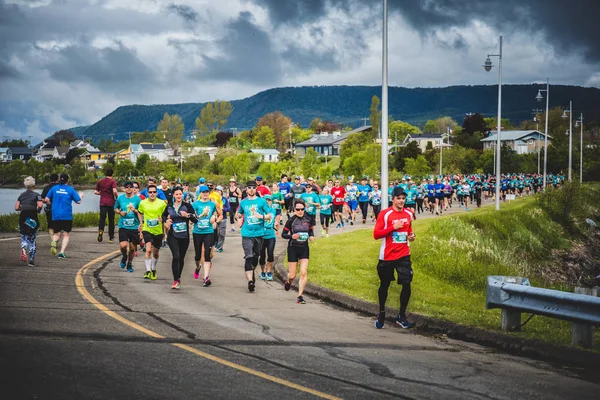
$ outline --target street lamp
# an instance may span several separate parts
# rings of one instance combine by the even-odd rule
[[[387,189],[388,185],[388,119],[388,111],[388,4],[387,0],[383,0],[383,30],[382,34],[383,38],[382,43],[382,93],[381,110],[382,114],[381,129],[381,177],[382,199],[382,204],[387,205],[388,203],[388,193]]]
[[[500,208],[500,204],[501,164],[501,143],[500,139],[501,129],[501,109],[502,87],[502,36],[499,37],[499,54],[488,54],[483,66],[487,72],[491,71],[493,65],[489,57],[499,57],[498,68],[499,71],[498,76],[498,105],[497,122],[496,161],[496,190],[495,199],[497,212]]]
[[[539,89],[536,98],[537,101],[540,102],[543,100],[542,92],[546,92],[546,105],[545,120],[544,143],[544,156],[543,177],[543,185],[542,190],[545,190],[547,182],[547,149],[548,141],[547,143],[548,133],[548,129],[549,107],[549,80],[547,77],[546,89]]]
[[[540,173],[540,156],[539,137],[536,141],[537,162],[537,175],[541,174]],[[540,109],[533,109],[534,119],[536,123],[536,131],[540,132],[539,131],[539,124],[538,115],[544,110]]]
[[[575,127],[580,127],[580,183],[582,183],[583,162],[583,113],[580,113],[580,117],[575,123]]]
[[[566,133],[567,134],[569,135],[569,148],[568,171],[568,181],[570,182],[572,179],[572,125],[573,127],[572,120],[572,101],[570,101],[570,103],[569,110],[564,110],[563,113],[562,118],[566,120],[567,116],[566,114],[568,111],[569,115],[569,127]]]

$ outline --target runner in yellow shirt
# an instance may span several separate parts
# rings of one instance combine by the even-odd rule
[[[146,246],[145,260],[146,272],[143,279],[157,280],[156,267],[158,261],[160,248],[162,247],[163,235],[163,225],[162,216],[167,206],[165,202],[157,199],[157,187],[154,185],[149,185],[147,189],[149,197],[141,202],[138,209],[138,213],[143,215],[143,225],[140,225]]]

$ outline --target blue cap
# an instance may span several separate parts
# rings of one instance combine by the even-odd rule
[[[272,200],[272,196],[268,194],[262,197],[266,200]]]
[[[210,191],[208,187],[209,186],[203,185],[199,187],[198,192]]]
[[[202,178],[199,178],[199,183],[204,183],[205,182],[205,178],[204,177],[200,177]]]
[[[258,180],[262,181],[263,180],[262,176],[258,176],[257,175],[256,180]]]

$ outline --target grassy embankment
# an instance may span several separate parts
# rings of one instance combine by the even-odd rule
[[[75,213],[73,216],[73,227],[76,228],[98,226],[99,212],[87,212],[85,213]],[[19,213],[10,213],[12,214],[0,215],[0,232],[18,232]],[[45,213],[39,213],[40,231],[47,231],[47,222]],[[119,216],[115,216],[115,226]]]
[[[430,219],[419,219],[413,224],[417,238],[411,247],[414,275],[409,311],[419,314],[493,331],[500,331],[500,309],[490,310],[485,309],[487,275],[521,276],[530,278],[532,285],[562,290],[571,290],[567,286],[544,281],[544,270],[557,261],[552,256],[552,251],[569,249],[572,245],[561,226],[550,219],[532,197],[502,204],[501,210],[497,212],[491,207],[473,210],[463,214]],[[361,230],[316,241],[311,250],[310,280],[314,283],[376,304],[379,281],[376,270],[380,241],[374,241],[371,230]],[[557,344],[571,345],[571,323],[536,315],[519,333],[509,333],[516,336],[540,339]],[[387,305],[397,308],[399,304],[399,285],[392,284]],[[600,334],[596,332],[596,351],[600,351]]]

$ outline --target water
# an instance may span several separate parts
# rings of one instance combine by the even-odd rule
[[[18,196],[26,189],[16,189],[0,188],[0,215],[7,214],[15,212],[14,207]],[[77,204],[73,203],[73,213],[79,213],[93,211],[99,211],[99,202],[100,196],[94,194],[94,190],[83,190],[84,196],[81,204]],[[43,188],[36,188],[35,191],[41,194]]]

